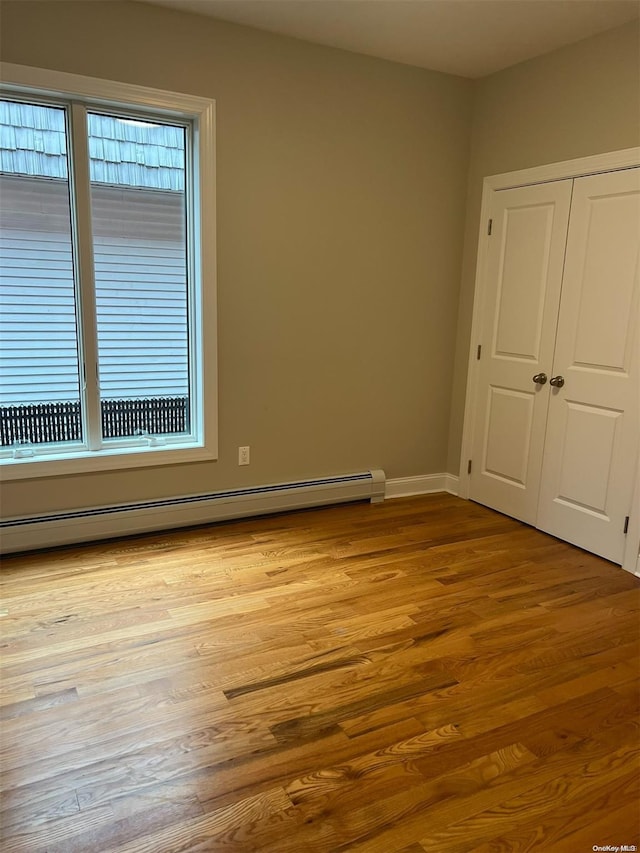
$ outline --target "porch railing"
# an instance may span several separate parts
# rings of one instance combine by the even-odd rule
[[[80,402],[53,402],[47,403],[0,407],[0,446],[11,446],[18,442],[37,443],[82,440]],[[161,398],[105,400],[101,401],[103,438],[111,438],[132,436],[143,430],[152,435],[188,432],[188,397]]]

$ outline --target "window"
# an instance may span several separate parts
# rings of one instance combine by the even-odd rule
[[[0,99],[0,464],[3,479],[215,458],[215,260],[213,242],[213,103],[201,99],[14,66],[3,66]]]

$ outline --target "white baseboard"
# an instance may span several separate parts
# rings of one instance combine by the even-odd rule
[[[317,480],[261,486],[200,495],[196,495],[113,506],[90,508],[41,516],[6,519],[0,525],[0,551],[8,553],[38,549],[214,522],[223,520],[366,499],[376,502],[386,499],[421,495],[444,491],[457,495],[458,477],[446,473],[392,479],[385,481],[384,471],[374,470],[369,472]]]
[[[445,491],[457,496],[458,490],[458,476],[445,473],[390,479],[386,480],[385,499],[414,496]]]
[[[113,506],[96,507],[33,517],[10,518],[0,522],[0,550],[5,553],[24,551],[209,523],[218,521],[367,499],[374,503],[382,501],[385,495],[385,476],[383,470],[372,470],[367,472],[318,479],[236,489],[201,495],[194,495]]]

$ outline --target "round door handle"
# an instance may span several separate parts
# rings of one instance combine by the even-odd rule
[[[554,387],[561,388],[564,386],[565,382],[563,376],[559,375],[550,379],[550,385]]]
[[[539,385],[544,385],[547,381],[547,375],[544,373],[536,373],[532,378],[533,382]]]

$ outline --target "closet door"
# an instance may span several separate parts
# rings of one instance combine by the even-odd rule
[[[625,518],[630,512],[640,431],[638,412],[639,357],[638,339],[640,235],[640,168],[575,179],[553,369],[556,386],[551,388],[537,522],[539,528],[618,563],[623,562]]]
[[[474,414],[474,436],[470,485],[470,498],[528,523],[535,524],[549,395],[545,374],[551,376],[572,185],[572,180],[494,192],[490,214],[492,223],[485,274],[486,287],[482,315],[482,348],[479,370],[477,404]]]

